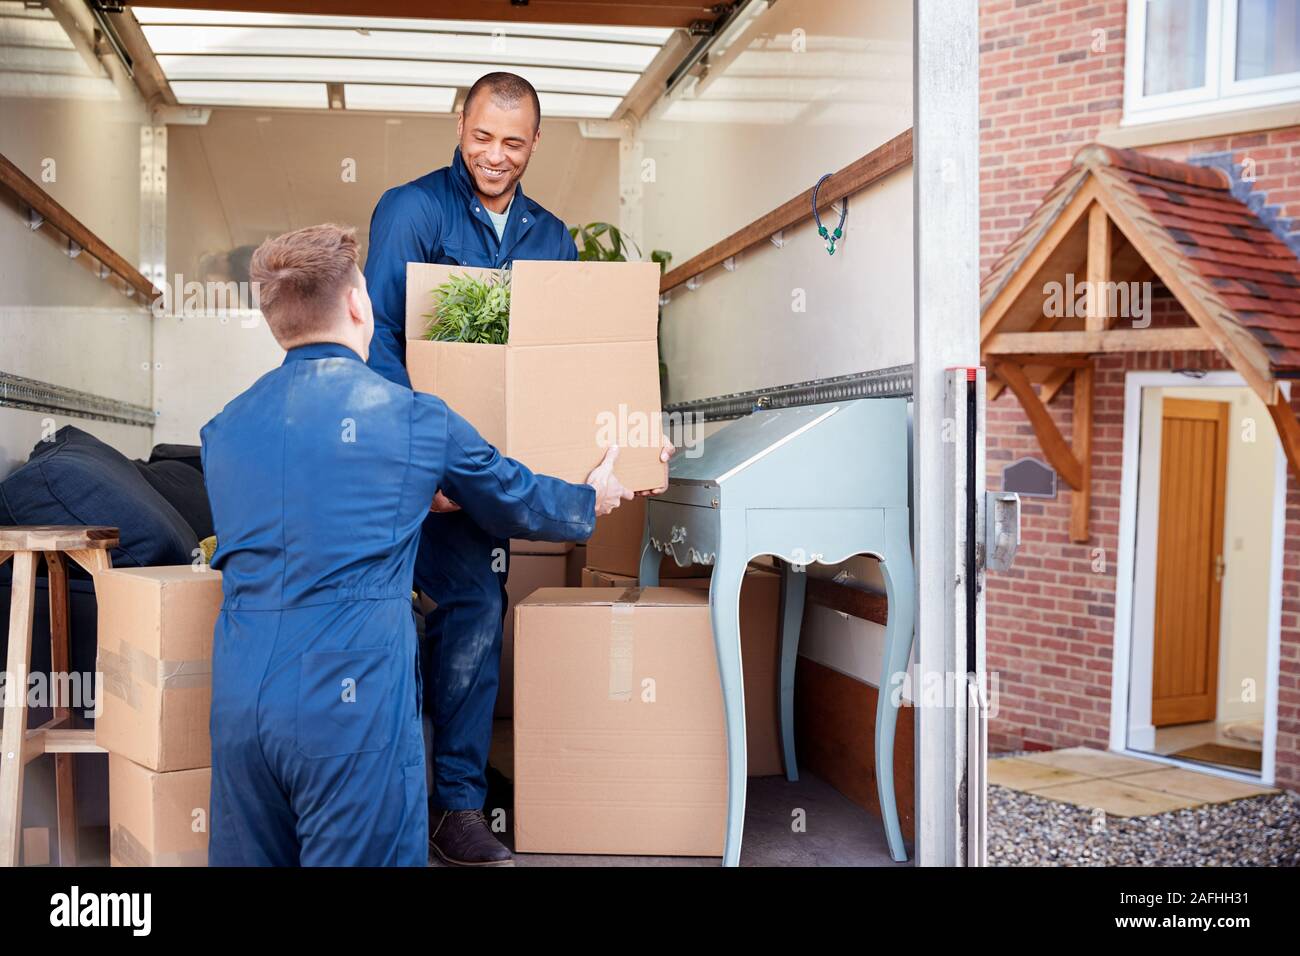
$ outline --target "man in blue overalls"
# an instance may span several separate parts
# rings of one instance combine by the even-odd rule
[[[211,566],[222,571],[224,599],[213,638],[212,769],[209,856],[210,865],[427,865],[428,817],[416,636],[409,589],[424,518],[439,487],[455,498],[465,515],[492,536],[564,541],[589,537],[596,518],[630,496],[612,474],[614,448],[583,486],[540,475],[500,454],[442,400],[389,382],[365,365],[375,324],[352,231],[324,224],[264,242],[250,265],[266,320],[286,354],[284,362],[235,399],[202,429],[202,456],[218,544]]]
[[[369,365],[395,383],[410,385],[405,366],[406,263],[411,261],[506,269],[515,260],[577,260],[577,249],[563,222],[524,195],[519,183],[540,140],[540,108],[534,87],[515,74],[493,73],[480,78],[469,90],[458,123],[459,144],[450,165],[384,193],[372,216],[365,274],[374,298],[376,332]],[[511,854],[494,837],[482,813],[486,792],[486,770],[499,677],[509,542],[456,507],[452,496],[440,494],[425,524],[416,565],[415,585],[438,606],[426,619],[424,657],[426,684],[425,706],[433,725],[430,813],[431,850],[447,863],[468,865],[509,864]]]

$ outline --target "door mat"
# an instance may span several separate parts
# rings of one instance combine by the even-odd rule
[[[1262,766],[1262,753],[1257,750],[1252,750],[1214,743],[1205,743],[1176,752],[1170,756],[1207,764],[1212,764],[1247,770],[1260,771]]]

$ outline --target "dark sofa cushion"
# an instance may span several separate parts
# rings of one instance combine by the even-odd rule
[[[160,444],[153,447],[147,463],[151,465],[161,461],[178,461],[202,473],[201,446],[195,445],[171,444]]]
[[[138,461],[134,462],[143,477],[181,516],[191,528],[200,542],[213,534],[213,521],[202,472],[179,459],[162,459],[146,463]]]
[[[38,441],[28,461],[0,483],[0,510],[11,525],[111,525],[120,529],[120,546],[111,553],[115,567],[189,564],[197,547],[197,535],[175,508],[146,481],[134,463],[110,446],[74,426],[64,426],[51,441]]]

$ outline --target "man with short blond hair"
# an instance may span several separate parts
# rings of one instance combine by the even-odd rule
[[[540,475],[501,455],[440,399],[390,382],[365,365],[375,325],[352,230],[327,224],[291,232],[261,244],[250,267],[269,328],[286,352],[284,363],[233,400],[202,429],[202,457],[218,544],[211,566],[221,571],[224,600],[214,634],[211,717],[212,765],[209,860],[212,865],[426,865],[428,822],[417,649],[409,590],[422,523],[440,487],[490,533],[562,542],[589,537],[596,519],[630,495],[612,475],[614,448],[583,486]]]

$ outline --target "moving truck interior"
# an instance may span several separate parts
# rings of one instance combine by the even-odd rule
[[[467,89],[488,71],[517,72],[538,89],[542,138],[521,183],[528,196],[578,231],[582,256],[659,261],[657,340],[661,409],[680,456],[754,414],[808,415],[784,440],[805,442],[769,494],[793,502],[876,454],[896,481],[909,577],[890,583],[876,554],[749,555],[739,621],[747,655],[758,631],[772,638],[744,666],[749,782],[740,810],[745,842],[727,846],[743,865],[983,865],[984,707],[981,699],[985,520],[1011,520],[1012,501],[986,516],[982,435],[984,386],[977,339],[976,5],[885,0],[695,0],[374,0],[243,0],[124,4],[92,0],[0,1],[0,481],[72,428],[100,440],[140,470],[193,457],[204,424],[285,357],[257,307],[248,261],[263,240],[322,222],[355,227],[364,263],[372,212],[385,191],[451,163]],[[46,699],[39,706],[6,700],[5,742],[19,741],[26,768],[0,781],[0,822],[19,865],[206,865],[205,839],[174,847],[148,802],[173,780],[183,806],[207,798],[194,763],[173,764],[145,720],[120,749],[95,742],[93,710]],[[184,656],[141,606],[216,599],[190,578],[154,576],[128,604],[96,602],[94,543],[0,545],[0,611],[11,625],[6,650],[13,671],[16,621],[33,634],[29,671],[105,676],[112,707],[113,657],[143,628],[163,634],[147,668]],[[711,830],[658,855],[605,843],[575,815],[565,839],[516,848],[517,865],[719,864],[728,789],[721,696],[708,725]],[[520,635],[547,611],[535,600],[509,616],[485,811],[512,840],[521,758],[512,731],[551,663]],[[634,589],[638,568],[597,556],[597,541],[554,551],[523,540],[511,548],[510,599],[518,607],[536,587],[575,586]],[[892,758],[874,748],[890,617],[915,611],[915,640],[903,648]],[[872,425],[831,441],[817,412],[851,402],[900,402],[897,439],[886,444]],[[636,606],[647,617],[708,603],[708,567],[676,571],[664,562],[662,599]],[[781,669],[776,640],[793,573],[804,608],[797,654]],[[639,557],[647,498],[617,534],[610,519],[603,546]],[[712,643],[673,656],[716,694]],[[892,848],[876,773],[882,761],[892,777],[901,842]],[[924,675],[953,675],[958,692],[914,708]],[[604,302],[579,319],[592,329],[619,320],[618,303]],[[70,639],[50,656],[51,614]],[[663,759],[688,761],[686,730]],[[792,719],[797,769],[781,745]],[[169,672],[157,696],[185,691]],[[35,745],[15,720],[32,729],[53,721]],[[32,598],[17,575],[34,567]],[[206,711],[185,718],[206,734]],[[67,610],[49,609],[63,585]],[[668,811],[648,826],[673,828]],[[49,568],[31,554],[54,551]]]

